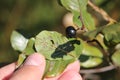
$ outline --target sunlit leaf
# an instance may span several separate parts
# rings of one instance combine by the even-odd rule
[[[69,41],[71,41],[71,44],[72,42],[75,48],[74,49],[75,53],[73,54],[76,54],[76,58],[78,59],[82,52],[84,47],[83,44],[83,40],[82,40],[79,38],[70,38]]]
[[[74,12],[73,19],[74,24],[81,28],[82,27],[82,23],[80,19],[80,13],[76,12]]]
[[[72,12],[77,12],[81,13],[82,10],[86,10],[86,8],[88,0],[60,0],[62,5],[68,10]]]
[[[46,69],[45,73],[45,77],[53,77],[61,74],[68,64],[74,61],[74,59],[69,59],[71,60],[50,60],[52,61],[48,60],[47,61]]]
[[[120,66],[120,50],[117,50],[117,52],[116,50],[112,56],[112,60],[115,65]]]
[[[35,44],[35,49],[38,50],[36,51],[41,53],[48,59],[53,59],[52,56],[52,55],[55,51],[58,46],[63,44],[67,42],[69,40],[67,38],[56,32],[53,32],[43,31],[39,33],[36,37]],[[54,58],[54,55],[53,56]]]
[[[88,0],[60,0],[62,5],[68,10],[72,12],[74,14],[73,19],[74,23],[79,27],[82,27],[82,24],[80,23],[83,23],[85,27],[89,30],[94,30],[95,28],[95,24],[91,16],[87,11],[87,6]],[[80,18],[81,16],[81,20]]]
[[[97,48],[96,47],[89,44],[85,42],[82,42],[83,46],[82,54],[80,55],[79,59],[82,67],[86,68],[90,68],[95,67],[101,64],[103,60],[102,59],[103,57],[103,53]]]
[[[47,61],[47,64],[45,76],[48,77],[53,77],[59,75],[61,72],[62,74],[62,72],[68,64],[76,60],[80,55],[82,51],[81,41],[80,40],[75,38],[69,39],[66,38],[66,37],[59,33],[55,31],[44,31],[40,32],[36,37],[35,42],[35,47],[36,51],[44,55]]]
[[[94,46],[87,44],[89,43],[84,42],[83,44],[84,46],[84,50],[83,48],[82,54],[89,56],[92,56],[102,58],[103,56],[102,52],[97,48]]]
[[[101,58],[95,57],[89,57],[89,59],[84,62],[81,62],[81,66],[85,68],[90,68],[95,67],[101,64],[103,60]]]
[[[93,19],[91,15],[86,11],[82,11],[81,14],[84,25],[88,30],[89,31],[97,29],[95,28],[95,24]]]
[[[13,31],[11,35],[11,44],[14,50],[21,51],[22,52],[26,47],[28,40],[29,39],[26,39],[23,35],[16,31]]]
[[[60,58],[67,59],[76,58],[79,56],[76,56],[75,47],[74,45],[77,44],[75,45],[80,45],[80,41],[76,40],[69,40],[64,36],[61,34],[57,32],[53,31],[49,32],[51,31],[43,31],[39,33],[36,37],[35,44],[35,48],[37,51],[38,52],[42,53],[47,59],[51,60],[58,59],[62,59]]]

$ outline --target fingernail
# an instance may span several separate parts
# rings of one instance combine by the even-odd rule
[[[43,56],[37,53],[35,53],[29,56],[28,57],[25,61],[24,65],[29,65],[40,66],[44,61],[45,63],[45,60]]]

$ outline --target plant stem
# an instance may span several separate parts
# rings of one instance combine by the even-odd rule
[[[90,0],[88,0],[88,5],[94,9],[94,10],[102,15],[105,20],[109,22],[109,24],[114,23],[117,21],[113,19],[102,9],[93,4]]]
[[[87,69],[80,70],[80,73],[85,74],[95,73],[99,73],[109,71],[117,68],[115,65],[111,64],[111,65],[100,68],[96,69],[98,68],[92,69],[91,69],[85,70]]]

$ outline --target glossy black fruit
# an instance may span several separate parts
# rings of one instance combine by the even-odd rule
[[[69,38],[75,38],[76,36],[76,31],[74,27],[72,26],[68,26],[66,29],[66,36]]]

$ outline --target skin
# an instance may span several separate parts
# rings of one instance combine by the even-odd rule
[[[46,78],[42,79],[44,73],[45,67],[46,62],[45,64],[45,59],[41,54],[35,53],[31,55],[25,60],[24,64],[19,68],[20,69],[15,70],[16,68],[15,63],[12,63],[8,65],[1,68],[0,69],[0,80],[82,80],[82,79],[79,73],[80,66],[79,61],[76,61],[67,66],[67,67],[63,72],[62,74],[53,78]]]

